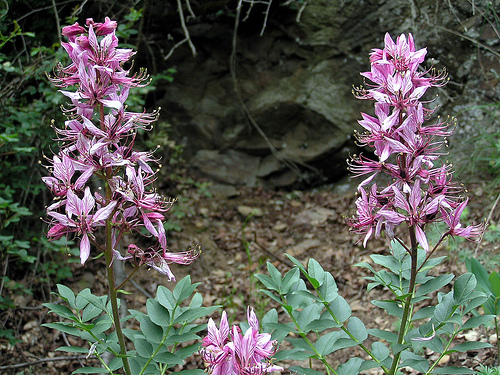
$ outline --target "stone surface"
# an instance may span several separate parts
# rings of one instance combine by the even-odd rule
[[[311,226],[315,227],[324,223],[329,219],[334,219],[338,216],[334,210],[318,206],[316,206],[304,210],[297,214],[293,224],[293,226]]]
[[[458,115],[459,125],[451,143],[450,152],[458,156],[469,146],[467,140],[472,136],[492,134],[500,129],[498,113],[491,112],[483,105],[500,97],[500,62],[488,49],[497,50],[499,42],[493,30],[467,0],[457,0],[453,2],[355,0],[317,0],[308,2],[297,21],[298,6],[272,7],[264,34],[260,38],[261,14],[256,7],[248,21],[240,23],[237,48],[235,73],[241,100],[237,97],[229,66],[234,18],[205,19],[201,17],[188,23],[198,54],[193,58],[187,46],[178,49],[168,63],[178,68],[174,81],[164,89],[164,95],[154,103],[163,108],[162,116],[172,127],[176,139],[185,145],[185,158],[192,159],[193,171],[213,180],[234,185],[259,185],[271,187],[300,187],[338,180],[346,175],[345,160],[348,154],[360,153],[351,136],[361,112],[373,112],[372,103],[355,99],[351,93],[352,86],[359,86],[363,81],[358,72],[369,70],[369,50],[383,47],[384,34],[389,31],[395,39],[400,33],[414,33],[417,48],[428,47],[428,59],[422,68],[428,68],[433,63],[437,69],[447,67],[451,84],[428,95],[437,107],[437,115]],[[248,110],[246,115],[243,110],[242,101]],[[475,6],[484,7],[479,0]],[[258,127],[249,121],[249,115]]]

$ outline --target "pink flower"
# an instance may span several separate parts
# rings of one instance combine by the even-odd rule
[[[464,228],[462,226],[460,222],[460,218],[468,202],[468,199],[466,199],[457,206],[454,210],[448,211],[444,209],[442,211],[443,218],[445,222],[449,227],[449,234],[453,236],[457,236],[462,237],[470,241],[474,241],[479,240],[482,236],[484,232],[485,228],[485,223],[480,224],[476,225],[470,225]]]
[[[48,215],[59,221],[49,231],[49,235],[55,238],[60,238],[63,232],[73,232],[81,236],[80,247],[80,254],[81,262],[83,265],[90,255],[90,237],[93,237],[93,232],[96,227],[104,225],[104,221],[108,218],[113,211],[117,202],[113,201],[108,204],[104,207],[99,208],[93,215],[92,212],[95,208],[95,200],[92,196],[89,187],[86,187],[82,200],[71,190],[67,191],[66,214],[62,214],[54,211],[49,211]]]
[[[175,281],[175,277],[170,268],[169,265],[173,263],[185,265],[191,264],[201,253],[201,247],[197,245],[192,247],[186,252],[171,253],[166,251],[153,248],[151,248],[144,250],[133,244],[129,244],[127,252],[131,255],[127,257],[122,257],[118,252],[118,257],[120,260],[124,260],[133,258],[139,267],[144,264],[156,270],[162,274],[167,276],[170,281]]]
[[[430,125],[423,125],[433,110],[425,108],[421,98],[429,88],[444,85],[446,76],[445,72],[436,74],[433,70],[419,71],[419,66],[424,60],[427,49],[416,50],[412,35],[400,35],[395,41],[386,33],[384,49],[374,49],[370,56],[371,70],[360,74],[370,81],[368,89],[358,88],[354,93],[359,99],[375,100],[375,117],[364,113],[359,123],[365,130],[363,134],[355,133],[360,145],[373,147],[376,157],[374,161],[367,157],[354,155],[348,163],[353,177],[369,175],[359,185],[358,190],[361,196],[356,201],[357,212],[355,217],[346,220],[353,230],[363,236],[363,246],[372,237],[378,237],[383,230],[391,240],[397,237],[396,229],[404,222],[414,234],[413,250],[418,244],[426,251],[430,250],[425,230],[429,223],[442,221],[451,228],[442,236],[457,235],[470,239],[479,238],[484,230],[484,225],[475,225],[462,228],[458,219],[467,202],[460,199],[461,188],[451,183],[452,176],[451,167],[438,164],[443,143],[439,138],[451,135],[448,122],[440,122]],[[368,192],[364,189],[378,174],[385,174],[391,181],[380,193],[374,183]]]
[[[271,335],[266,333],[259,333],[259,324],[253,309],[247,308],[247,318],[249,327],[243,336],[239,327],[233,326],[230,332],[225,311],[222,314],[219,330],[211,318],[208,324],[208,335],[203,339],[202,343],[203,349],[201,353],[204,361],[208,366],[210,374],[231,375],[265,374],[271,372],[284,370],[283,368],[272,364],[270,359],[276,352],[278,347],[276,341],[271,339]]]

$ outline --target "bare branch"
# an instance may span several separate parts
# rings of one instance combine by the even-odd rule
[[[51,362],[69,360],[69,361],[86,359],[88,357],[86,356],[73,356],[71,357],[63,356],[61,357],[45,358],[37,360],[36,361],[17,364],[12,365],[0,366],[0,371],[2,370],[17,369],[36,365]]]
[[[192,52],[193,56],[197,55],[196,49],[194,45],[191,40],[190,35],[185,23],[185,19],[182,7],[181,0],[177,0],[177,4],[179,13],[180,23],[181,21],[181,26],[184,32],[185,38],[185,39],[190,47]]]

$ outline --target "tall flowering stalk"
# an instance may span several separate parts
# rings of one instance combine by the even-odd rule
[[[101,24],[88,18],[84,27],[77,23],[63,28],[62,33],[69,41],[62,44],[72,61],[68,66],[58,65],[50,79],[72,103],[64,110],[67,120],[62,128],[54,127],[61,146],[59,153],[53,157],[48,168],[51,175],[42,179],[55,196],[54,201],[46,210],[50,218],[48,239],[57,239],[71,234],[80,239],[80,258],[82,265],[90,258],[92,244],[97,250],[97,254],[104,253],[107,266],[110,298],[125,371],[130,374],[117,306],[117,295],[112,264],[114,259],[131,260],[136,269],[145,264],[159,271],[171,280],[176,280],[168,265],[172,263],[189,264],[199,255],[199,249],[194,249],[181,253],[172,253],[168,250],[163,221],[174,200],[164,198],[151,187],[156,177],[152,164],[158,164],[151,152],[140,152],[133,149],[137,130],[151,130],[151,124],[158,119],[158,111],[151,113],[134,113],[127,111],[125,104],[130,89],[148,84],[148,77],[142,69],[137,75],[125,67],[135,53],[130,49],[119,49],[115,31],[118,23],[107,18]],[[145,233],[154,240],[154,245],[143,249],[135,244],[129,244],[127,254],[121,254],[117,248],[125,233]],[[104,236],[97,234],[99,229],[104,229]]]
[[[370,81],[365,88],[357,88],[354,92],[357,98],[375,101],[375,116],[363,113],[359,123],[366,131],[356,134],[360,145],[374,147],[375,160],[359,155],[354,155],[349,162],[349,168],[354,177],[365,177],[358,187],[359,197],[356,202],[357,214],[348,220],[351,229],[362,236],[365,248],[369,239],[384,234],[390,239],[399,242],[411,256],[411,277],[398,339],[398,344],[403,344],[408,322],[411,302],[414,291],[417,271],[417,250],[420,246],[427,254],[424,263],[447,236],[459,236],[471,241],[479,240],[485,230],[484,224],[462,227],[460,217],[469,200],[463,197],[461,187],[452,182],[453,172],[452,164],[443,163],[438,159],[444,154],[441,150],[446,138],[452,134],[451,126],[456,120],[429,122],[433,110],[425,107],[427,103],[421,99],[429,88],[444,85],[447,81],[445,72],[438,73],[433,69],[423,71],[418,68],[425,58],[426,49],[416,50],[412,35],[400,35],[395,41],[386,33],[384,49],[374,49],[370,56],[371,70],[360,74]],[[435,245],[430,247],[426,234],[429,224],[442,221],[447,227]],[[391,180],[386,186],[378,187],[374,180],[379,174],[384,174]],[[400,353],[394,359],[391,374],[397,369]],[[409,244],[405,242],[405,231],[409,238]]]

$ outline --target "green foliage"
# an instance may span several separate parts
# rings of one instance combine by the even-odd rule
[[[273,339],[289,341],[293,349],[279,351],[275,356],[277,360],[291,359],[298,360],[320,360],[328,373],[352,374],[378,366],[386,373],[393,373],[389,370],[408,366],[423,374],[457,374],[474,373],[474,370],[449,366],[438,369],[437,365],[442,357],[451,353],[483,349],[492,345],[480,342],[469,342],[453,346],[453,340],[459,333],[488,323],[492,319],[491,315],[470,317],[470,313],[488,299],[488,295],[480,290],[475,275],[469,272],[456,278],[452,290],[446,293],[438,291],[455,279],[453,275],[430,276],[430,271],[442,262],[444,258],[426,259],[425,251],[419,252],[417,260],[416,290],[412,296],[408,294],[411,265],[408,252],[397,243],[393,243],[391,255],[371,255],[372,261],[382,269],[378,270],[368,263],[357,264],[372,272],[373,276],[367,277],[369,290],[378,287],[388,288],[393,294],[395,299],[371,301],[376,306],[401,320],[408,311],[411,324],[405,331],[403,341],[396,332],[379,329],[367,329],[360,319],[352,315],[352,311],[346,300],[340,295],[332,274],[325,271],[315,259],[310,259],[306,267],[293,257],[289,256],[296,267],[283,275],[270,262],[267,266],[269,275],[257,274],[257,279],[264,285],[263,293],[279,304],[290,320],[285,323],[279,322],[276,310],[270,310],[262,321],[264,329],[272,333]],[[358,345],[371,359],[353,358],[333,370],[327,356],[339,350]],[[430,299],[437,291],[437,305],[416,309],[417,303]],[[317,374],[312,369],[294,365],[290,370],[299,374]],[[424,346],[438,354],[438,359],[430,360],[421,356]],[[365,343],[369,335],[384,341],[375,341],[369,348]]]
[[[479,368],[477,371],[477,375],[500,375],[500,368],[498,367],[489,367],[481,364],[480,363]]]
[[[185,359],[198,352],[200,348],[198,332],[206,328],[206,324],[195,324],[196,319],[207,316],[220,306],[204,307],[201,293],[194,293],[199,283],[192,284],[189,275],[178,282],[173,291],[159,285],[156,297],[147,299],[146,312],[130,310],[130,315],[122,320],[127,321],[133,319],[139,323],[139,329],[125,329],[124,334],[132,343],[135,348],[128,353],[132,373],[140,375],[147,374],[164,374],[169,368],[183,364]],[[102,361],[104,368],[86,367],[75,371],[74,374],[91,373],[113,373],[121,368],[120,351],[116,333],[109,333],[109,329],[113,326],[113,313],[107,296],[94,296],[88,288],[76,294],[69,288],[59,284],[57,296],[65,302],[63,304],[51,303],[43,304],[53,313],[64,319],[61,321],[42,325],[75,336],[89,342],[89,349],[73,346],[64,346],[57,349],[59,351],[94,355]],[[108,365],[104,364],[102,354],[108,351],[118,357]],[[204,371],[181,371],[180,374],[202,374]]]

